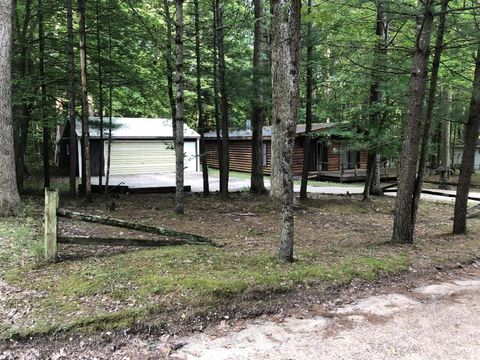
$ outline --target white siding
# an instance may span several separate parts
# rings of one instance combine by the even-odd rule
[[[175,154],[172,140],[165,140],[159,141],[155,140],[149,141],[139,141],[141,140],[125,141],[118,140],[112,142],[110,173],[112,175],[141,174],[168,172],[175,171]],[[105,159],[107,159],[108,143],[105,146]]]
[[[463,152],[463,147],[456,147],[454,153],[454,155],[453,164],[458,167],[461,164]],[[480,148],[477,147],[475,154],[475,161],[474,165],[476,171],[480,169]]]
[[[197,141],[186,141],[184,142],[184,146],[185,160],[184,158],[185,166],[185,172],[194,172],[198,171],[198,166],[197,145]]]

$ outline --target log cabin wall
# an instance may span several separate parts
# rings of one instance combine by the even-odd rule
[[[230,139],[229,144],[229,150],[230,164],[229,169],[233,171],[246,172],[251,172],[252,161],[251,156],[251,140],[247,139]],[[207,163],[209,167],[215,168],[219,168],[217,140],[206,139],[205,143],[207,155]],[[263,170],[264,174],[269,175],[271,170],[271,145],[270,140],[263,142],[264,146],[264,152],[266,149],[266,165],[263,166]]]
[[[341,168],[341,154],[342,142],[338,140],[332,140],[328,147],[328,160],[327,171],[339,171]],[[357,164],[359,169],[367,169],[367,157],[368,155],[366,150],[359,150],[359,163]]]
[[[229,146],[230,166],[230,170],[234,171],[247,172],[251,172],[251,140],[247,139],[230,139]],[[327,171],[339,171],[341,163],[341,141],[337,140],[333,140],[328,147],[328,158]],[[294,176],[301,176],[303,168],[303,151],[304,137],[296,137],[293,152],[293,162],[292,164]],[[215,168],[219,168],[217,140],[206,139],[207,163],[209,167]],[[264,141],[266,149],[266,166],[263,167],[265,175],[269,175],[271,170],[271,143],[269,139]],[[360,158],[359,169],[366,169],[367,165],[367,152],[363,150],[360,153]]]
[[[340,151],[341,143],[338,141],[331,141],[330,145],[329,143],[327,153],[328,151],[327,160],[328,158],[327,171],[338,171],[340,170],[341,160],[341,155]]]

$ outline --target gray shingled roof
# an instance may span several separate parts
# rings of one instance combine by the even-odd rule
[[[229,130],[229,138],[234,139],[250,139],[252,136],[252,129],[243,129],[239,130]],[[312,123],[312,132],[319,132],[337,125],[336,123]],[[263,126],[263,137],[271,137],[272,133],[272,126]],[[305,134],[305,124],[297,124],[296,134],[298,135]],[[212,131],[205,134],[205,138],[216,139],[217,135],[216,136],[216,131]]]

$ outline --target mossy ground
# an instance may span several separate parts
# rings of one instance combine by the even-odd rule
[[[241,312],[241,303],[253,297],[257,301],[267,301],[276,295],[296,291],[300,287],[344,286],[356,278],[370,281],[387,274],[392,275],[414,269],[471,261],[478,257],[480,242],[478,220],[471,220],[469,236],[450,236],[452,205],[421,203],[415,244],[411,246],[391,246],[386,243],[390,237],[394,199],[386,197],[362,203],[360,197],[342,196],[321,196],[298,205],[295,215],[296,225],[295,241],[296,259],[293,264],[285,264],[276,258],[277,239],[279,235],[280,215],[266,197],[256,197],[246,194],[235,194],[228,202],[216,197],[188,196],[186,203],[187,214],[173,217],[173,198],[167,195],[124,196],[117,200],[116,217],[209,236],[224,247],[198,246],[184,246],[149,249],[86,247],[67,245],[60,247],[60,262],[46,265],[38,258],[42,240],[41,217],[42,197],[27,199],[27,211],[18,218],[0,219],[0,238],[5,245],[0,252],[0,278],[7,293],[0,300],[4,315],[0,315],[0,337],[21,336],[65,330],[86,331],[121,329],[134,326],[167,326],[176,320],[201,314],[206,315],[235,306],[235,311]],[[80,234],[99,233],[115,237],[119,230],[62,220],[60,231]],[[98,198],[91,204],[66,200],[62,206],[99,214],[104,212],[103,198]]]

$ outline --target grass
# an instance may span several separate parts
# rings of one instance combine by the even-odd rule
[[[187,231],[209,236],[224,247],[190,246],[157,248],[149,250],[61,246],[60,253],[64,261],[47,265],[40,260],[42,201],[38,198],[27,201],[27,210],[20,217],[0,219],[0,237],[5,245],[0,251],[0,277],[14,290],[11,295],[0,299],[0,307],[16,310],[23,315],[12,324],[0,313],[0,338],[27,336],[58,331],[92,331],[122,329],[137,326],[162,326],[179,322],[202,314],[209,317],[221,311],[241,312],[262,303],[266,310],[277,294],[292,293],[306,287],[323,288],[330,286],[342,286],[356,279],[372,281],[382,276],[398,274],[413,269],[470,261],[478,256],[480,244],[480,225],[475,221],[470,224],[471,236],[454,237],[448,235],[452,205],[421,203],[417,239],[414,246],[386,246],[390,231],[393,203],[391,198],[374,199],[370,202],[361,202],[357,197],[339,196],[323,196],[304,203],[296,212],[296,261],[290,265],[282,262],[275,257],[278,242],[279,214],[266,197],[254,197],[247,194],[236,194],[227,202],[216,197],[204,198],[197,196],[186,197],[186,215],[171,217],[173,203],[168,195],[125,196],[118,199],[115,217],[146,221],[153,225],[163,225],[181,231]],[[89,234],[92,226],[75,223],[62,223],[61,230]],[[98,200],[92,204],[83,204],[85,212],[102,212],[105,206]],[[97,228],[113,236],[112,228]],[[66,207],[77,206],[67,202]]]

